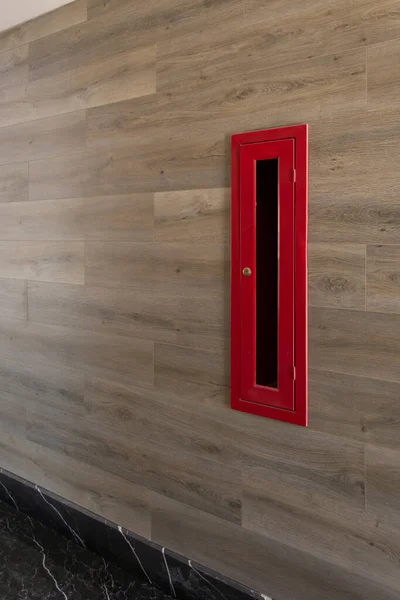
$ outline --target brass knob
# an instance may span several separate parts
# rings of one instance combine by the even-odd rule
[[[245,267],[242,272],[244,276],[248,277],[252,275],[252,271],[249,267]]]

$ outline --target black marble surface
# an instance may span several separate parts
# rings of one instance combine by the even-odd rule
[[[95,600],[99,599],[110,600],[169,600],[168,596],[152,584],[143,581],[76,543],[32,518],[22,514],[15,508],[0,501],[0,599],[5,600],[53,600],[64,599]]]
[[[186,600],[270,600],[268,597],[212,571],[188,558],[176,554],[126,530],[32,484],[0,469],[0,515],[1,529],[0,552],[0,600],[56,599],[81,600],[103,598],[107,600],[122,600],[139,599],[165,600],[171,598]],[[40,591],[32,591],[36,586]]]

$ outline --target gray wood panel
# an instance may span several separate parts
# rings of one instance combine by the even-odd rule
[[[29,279],[39,281],[80,284],[84,284],[84,244],[80,242],[27,241],[22,242],[8,241],[0,241],[0,278]]]
[[[145,291],[137,289],[90,286],[63,285],[29,282],[28,291],[30,320],[49,324],[69,326],[94,331],[125,336],[130,336],[140,339],[179,344],[178,345],[222,351],[227,344],[229,324],[225,314],[223,298],[218,294],[203,295],[200,300],[196,293],[183,294],[178,290],[167,292]]]
[[[49,157],[64,156],[70,154],[79,154],[85,151],[86,143],[86,114],[84,110],[74,113],[53,117],[7,127],[0,127],[0,164],[11,163],[20,163],[26,161]]]
[[[232,578],[243,582],[260,590],[278,600],[321,600],[321,589],[325,600],[340,600],[360,597],[364,600],[375,600],[377,594],[383,594],[386,599],[395,600],[399,593],[385,584],[377,584],[369,578],[365,578],[322,559],[256,532],[247,531],[227,522],[186,507],[181,504],[165,499],[161,505],[155,501],[152,522],[152,540],[163,545],[168,544],[173,550],[183,552],[194,560],[223,572]]]
[[[29,82],[28,84],[9,88],[0,95],[0,127],[80,110],[148,94],[155,93],[155,46],[151,46],[140,49],[110,56],[94,64],[55,74],[52,76]]]
[[[28,202],[16,204],[0,204],[0,238],[4,240],[45,240],[49,239],[61,241],[74,240],[118,240],[153,241],[153,196],[149,194],[130,194],[118,196],[106,196],[87,198],[63,199]]]
[[[392,41],[368,47],[368,110],[377,110],[386,109],[395,105],[400,91],[400,78],[397,67],[400,56],[400,43],[398,39]]]
[[[0,89],[16,86],[27,82],[29,78],[29,64],[28,60],[29,50],[29,45],[23,45],[9,51],[0,53]]]
[[[210,292],[221,292],[228,287],[229,269],[227,251],[223,244],[200,244],[156,243],[152,244],[142,243],[118,242],[107,243],[97,242],[88,242],[86,248],[86,283],[92,285],[102,284],[156,291],[175,289],[177,285],[183,295],[188,291],[202,289],[203,293]]]
[[[29,184],[28,177],[28,163],[9,164],[0,166],[0,202],[14,202],[23,201],[28,199]]]
[[[106,335],[66,327],[29,323],[17,320],[4,320],[0,321],[0,350],[14,360],[49,363],[55,367],[66,367],[79,370],[85,374],[108,377],[112,380],[124,382],[135,382],[141,385],[152,385],[153,379],[153,343],[149,341],[132,339],[127,337]]]
[[[370,445],[366,447],[366,470],[367,492],[367,506],[372,515],[376,518],[378,523],[381,521],[396,529],[398,535],[400,534],[399,521],[400,493],[400,452],[393,450]]]
[[[27,319],[27,282],[22,280],[8,279],[0,279],[0,314],[2,317],[23,319]]]
[[[68,500],[81,506],[101,517],[106,518],[131,530],[145,537],[150,537],[150,526],[149,491],[111,473],[105,474],[103,469],[99,469],[84,462],[74,460],[63,451],[55,452],[48,448],[34,443],[22,437],[15,438],[7,431],[2,431],[0,442],[1,453],[3,458],[15,474],[34,482],[41,487],[62,496]]]
[[[372,1],[267,0],[78,0],[0,35],[0,465],[97,513],[242,582],[277,600],[397,600],[400,592],[398,491],[400,334],[398,271],[400,240],[399,191],[400,111],[397,105],[400,24],[397,0]],[[233,133],[295,124],[309,122],[309,291],[310,427],[301,428],[230,409],[230,142]]]
[[[76,0],[52,12],[51,12],[0,33],[0,52],[6,51],[61,31],[86,20],[87,16],[87,0]]]
[[[340,373],[349,374],[396,382],[400,382],[400,315],[375,313],[371,320],[371,313],[365,312],[316,308],[310,310],[310,367]]]
[[[371,311],[379,311],[391,313],[400,313],[400,245],[380,246],[367,246],[367,309]]]
[[[365,310],[366,297],[366,246],[359,244],[310,243],[308,250],[309,264],[309,306]]]
[[[400,384],[378,379],[372,379],[373,371],[370,377],[361,377],[311,369],[309,375],[310,428],[323,432],[341,436],[345,438],[400,449],[400,406],[397,400],[400,393]]]
[[[66,418],[59,418],[53,413],[41,411],[28,415],[28,439],[57,451],[67,448],[68,455],[77,460],[82,460],[113,474],[117,470],[121,477],[189,505],[234,522],[240,522],[241,506],[240,471],[227,468],[214,462],[198,458],[188,453],[180,453],[178,462],[177,455],[158,443],[126,435],[114,429],[112,443],[109,438],[109,433],[98,425],[94,426],[87,422],[76,423]]]

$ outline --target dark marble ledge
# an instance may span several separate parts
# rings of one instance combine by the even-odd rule
[[[168,596],[152,584],[133,578],[131,574],[69,539],[32,518],[21,513],[15,508],[0,501],[0,596],[2,600],[120,600],[171,600]]]
[[[133,590],[136,598],[155,598],[172,597],[181,600],[271,600],[268,596],[242,585],[191,560],[136,535],[131,532],[39,487],[0,469],[0,500],[8,504],[30,523],[36,521],[59,534],[76,548],[101,561],[100,572],[106,580],[105,563],[108,571],[114,568],[121,570],[121,575],[129,574],[132,586],[124,579],[118,595],[111,596],[106,581],[101,581],[103,596],[97,596],[109,600],[130,599],[129,593]],[[138,581],[148,588],[141,588],[140,593],[147,591],[147,596],[138,596]],[[85,600],[86,596],[73,595],[67,599]],[[25,596],[14,596],[23,600]],[[117,576],[113,577],[113,582],[117,581]],[[162,596],[152,595],[158,592]],[[98,597],[91,594],[93,600]],[[83,554],[79,561],[83,562]],[[66,598],[62,595],[56,597]]]

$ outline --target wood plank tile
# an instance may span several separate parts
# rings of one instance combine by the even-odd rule
[[[277,486],[275,482],[271,482],[267,469],[251,469],[244,472],[243,509],[243,526],[289,546],[297,549],[317,558],[321,558],[332,564],[391,588],[400,590],[397,555],[400,548],[398,540],[389,530],[385,532],[387,542],[394,553],[387,553],[387,547],[377,544],[376,520],[365,513],[364,509],[351,509],[347,506],[340,507],[337,503],[329,507],[325,504],[321,506],[314,495],[306,494],[299,494],[295,482],[284,482]]]
[[[0,349],[11,358],[29,362],[49,363],[55,367],[78,369],[86,375],[95,376],[102,376],[109,379],[139,385],[153,385],[153,344],[145,340],[137,340],[127,337],[106,335],[59,326],[53,326],[13,320],[8,321],[2,320],[0,324]]]
[[[377,523],[383,522],[396,528],[398,533],[400,530],[400,518],[399,514],[400,502],[400,453],[390,449],[369,445],[366,448],[366,470],[367,492],[367,507],[371,514],[377,518]]]
[[[266,67],[279,66],[331,53],[340,52],[399,37],[398,19],[393,17],[396,13],[395,0],[387,0],[377,12],[374,3],[366,4],[360,0],[350,3],[340,0],[327,4],[316,0],[306,1],[297,6],[288,0],[277,0],[270,2],[246,2],[241,13],[224,14],[224,28],[220,26],[221,21],[210,19],[207,27],[199,28],[195,33],[175,31],[173,35],[158,39],[158,89],[173,89],[180,85],[187,86],[188,82],[225,77],[232,77],[255,70],[262,64]]]
[[[112,54],[160,42],[161,38],[170,37],[171,33],[190,31],[195,33],[199,28],[208,27],[211,19],[221,22],[229,13],[243,14],[243,2],[239,0],[232,0],[222,3],[212,3],[205,6],[203,0],[153,0],[149,2],[120,2],[104,3],[97,12],[95,7],[89,5],[89,22],[80,26],[72,27],[57,35],[52,36],[31,45],[31,69],[34,79],[101,60]]]
[[[46,362],[36,361],[33,356],[27,364],[14,357],[5,356],[0,367],[0,393],[2,397],[6,397],[16,405],[33,408],[37,405],[49,407],[49,409],[62,410],[69,414],[81,417],[86,413],[84,402],[84,377],[79,371],[64,366],[55,366]]]
[[[199,295],[195,293],[185,295],[178,290],[161,292],[136,289],[88,286],[62,285],[29,282],[29,310],[30,320],[50,324],[67,326],[110,334],[129,336],[140,339],[172,343],[222,352],[228,344],[229,321],[225,313],[226,300],[216,293]]]
[[[155,193],[155,240],[167,242],[194,242],[217,243],[227,243],[229,238],[229,226],[230,188],[212,189],[166,192]]]
[[[0,166],[0,203],[7,202],[23,201],[28,199],[28,163],[20,163],[16,164],[9,164]]]
[[[322,593],[324,600],[340,600],[360,597],[364,600],[374,600],[380,594],[391,600],[397,599],[398,591],[390,588],[386,583],[382,585],[314,556],[255,532],[251,532],[219,519],[191,509],[166,498],[161,506],[160,498],[156,498],[152,519],[152,539],[156,542],[222,573],[261,591],[267,596],[282,600],[321,600]]]
[[[93,151],[84,156],[55,159],[30,163],[30,199],[47,199],[124,194],[185,189],[200,189],[206,180],[209,187],[225,187],[229,185],[230,173],[228,162],[228,145],[223,135],[211,130],[203,131],[201,138],[194,135],[198,129],[188,129],[174,140],[164,137],[164,143],[155,147],[154,140],[146,140],[146,147],[136,147],[135,140],[131,139],[128,147],[100,153]]]
[[[400,313],[400,245],[382,246],[367,246],[367,310],[395,313]]]
[[[86,140],[86,115],[85,110],[73,113],[37,120],[31,122],[0,128],[0,164],[11,163],[18,163],[35,159],[81,153],[85,150]]]
[[[194,128],[194,135],[198,136],[197,129],[203,129],[204,120],[211,121],[208,128],[223,136],[237,132],[239,118],[241,130],[274,127],[280,124],[288,124],[288,115],[295,111],[297,122],[311,120],[326,116],[366,108],[365,80],[365,49],[345,53],[325,56],[277,68],[263,69],[233,77],[202,81],[198,84],[164,91],[148,98],[148,103],[143,98],[90,111],[88,117],[90,147],[103,147],[107,144],[141,144],[143,139],[150,139],[164,145],[167,135],[182,135],[187,127]]]
[[[310,124],[310,128],[313,132],[314,143],[310,145],[310,171],[313,184],[311,193],[309,230],[311,242],[398,243],[400,239],[400,220],[396,191],[396,175],[391,166],[398,161],[400,150],[400,111],[395,109],[387,111],[379,111],[329,119]]]
[[[54,452],[48,448],[34,443],[6,432],[2,432],[0,443],[3,467],[21,477],[34,482],[39,486],[57,494],[102,517],[110,520],[148,538],[150,537],[150,515],[148,498],[149,492],[145,489],[135,485],[111,473],[105,473],[102,469],[98,469],[81,461],[76,461],[63,452]]]
[[[17,242],[5,241],[0,243],[0,278],[29,279],[36,281],[44,281],[83,284],[84,280],[84,244],[80,242],[59,242],[45,241],[41,242],[33,241]]]
[[[396,382],[400,382],[400,316],[375,313],[372,319],[370,313],[364,312],[314,308],[310,312],[310,367],[333,372],[367,377]]]
[[[87,0],[75,0],[75,1],[51,12],[0,33],[0,52],[6,51],[50,35],[86,20],[87,16]]]
[[[236,469],[260,469],[264,464],[269,476],[269,488],[276,491],[295,482],[298,489],[294,496],[305,505],[311,504],[311,510],[337,511],[341,505],[351,516],[364,509],[364,465],[362,445],[335,437],[314,432],[296,435],[293,442],[289,442],[284,428],[277,430],[272,426],[265,427],[254,419],[239,419],[228,407],[218,411],[212,405],[199,402],[187,395],[162,392],[156,389],[143,389],[136,386],[129,386],[97,378],[86,379],[85,398],[89,420],[98,428],[107,423],[112,431],[122,431],[133,437],[156,440],[178,454],[185,452]],[[321,451],[321,447],[324,442],[327,453]]]
[[[345,437],[349,439],[367,442],[400,450],[400,408],[398,400],[400,391],[400,384],[366,377],[360,377],[310,369],[309,374],[310,427],[315,430]]]
[[[240,494],[240,471],[228,468],[211,461],[199,458],[187,453],[180,453],[177,461],[177,455],[158,443],[133,438],[115,431],[111,442],[108,432],[87,422],[83,425],[67,419],[57,419],[54,414],[39,413],[29,415],[27,436],[29,440],[57,451],[65,451],[76,460],[82,460],[108,472],[115,473],[133,483],[144,486],[153,491],[157,492],[233,522],[240,522],[241,501]]]
[[[155,46],[149,47],[110,56],[100,62],[60,73],[0,92],[0,127],[61,114],[119,101],[129,98],[155,93]]]
[[[227,359],[228,347],[225,348],[225,352],[217,353],[171,345],[155,344],[155,362],[154,366],[155,378],[155,387],[159,390],[165,392],[171,392],[177,395],[184,394],[186,398],[213,404],[229,404],[229,375]]]
[[[400,40],[394,40],[392,41],[368,47],[368,84],[367,88],[368,106],[368,110],[374,110],[391,108],[397,104],[397,100],[400,90],[400,76],[396,67],[400,58]]]
[[[308,248],[309,264],[309,306],[354,309],[364,310],[365,306],[366,254],[366,246],[359,244],[310,243]]]
[[[54,240],[122,240],[149,241],[153,240],[153,196],[149,194],[130,194],[130,195],[69,199],[50,200],[0,205],[0,238],[4,240],[45,240],[50,238]]]
[[[210,244],[204,245],[172,243],[158,243],[150,244],[146,243],[116,242],[103,243],[99,242],[88,242],[86,246],[86,283],[90,285],[101,285],[139,288],[140,290],[163,291],[174,289],[179,289],[182,295],[194,290],[215,293],[220,293],[227,289],[229,274],[228,258],[226,250],[222,244]]]
[[[8,318],[27,319],[27,285],[25,281],[12,279],[0,279],[0,316]]]
[[[86,378],[85,387],[85,404],[87,411],[87,419],[97,427],[102,427],[107,422],[111,432],[115,430],[124,432],[128,435],[141,439],[156,440],[178,454],[183,452],[237,469],[241,468],[240,456],[235,447],[235,433],[227,422],[222,426],[214,422],[206,407],[200,405],[183,396],[176,396],[151,388],[124,385],[101,378]],[[222,438],[217,434],[222,431]]]
[[[29,75],[29,64],[28,60],[29,48],[28,44],[13,49],[9,51],[0,53],[0,88],[17,86],[28,81]]]

